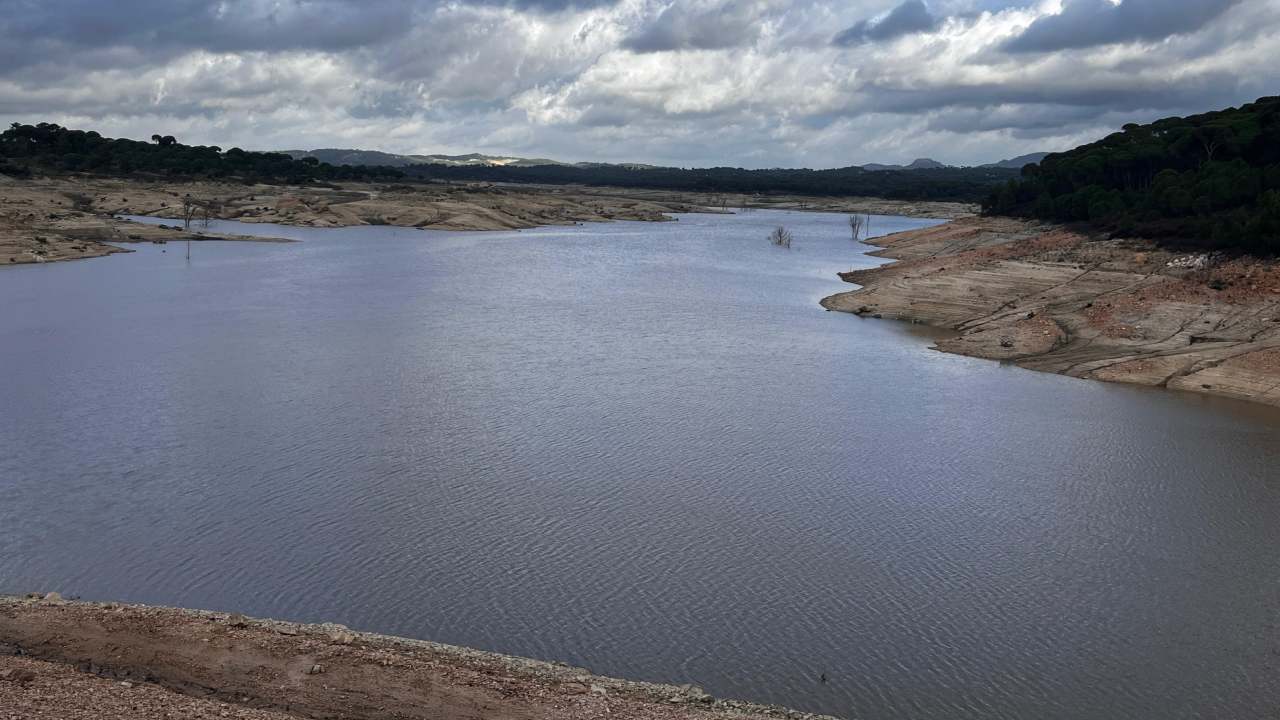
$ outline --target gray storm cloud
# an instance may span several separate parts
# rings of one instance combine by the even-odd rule
[[[680,165],[829,166],[871,161],[900,162],[927,155],[952,163],[978,162],[1086,142],[1125,123],[1235,104],[1280,91],[1270,69],[1280,64],[1280,3],[1270,0],[1068,0],[1060,6],[1035,0],[384,0],[8,0],[0,17],[0,122],[50,121],[140,138],[161,130],[193,142],[254,148],[345,146],[405,152],[495,152],[583,160],[655,162]]]
[[[1194,32],[1221,15],[1233,6],[1240,4],[1241,0],[1192,0],[1188,2],[1176,2],[1169,0],[1125,0],[1117,5],[1108,0],[1068,0],[1059,14],[1039,18],[1022,33],[1005,44],[1004,49],[1013,52],[1044,52],[1142,40],[1157,41],[1179,34]]]
[[[854,45],[864,43],[891,40],[908,34],[926,32],[934,29],[940,23],[922,0],[907,0],[882,17],[862,20],[835,36],[833,42],[838,45]]]
[[[731,1],[724,2],[699,3],[695,2],[673,4],[662,10],[652,22],[624,40],[623,47],[638,52],[654,52],[689,49],[718,49],[739,47],[751,43],[759,36],[763,7],[760,3]]]

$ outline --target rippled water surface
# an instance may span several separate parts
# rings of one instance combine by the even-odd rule
[[[666,224],[624,223],[506,233],[454,234],[390,228],[331,230],[248,228],[306,240],[293,244],[199,243],[188,266],[181,245],[135,247],[136,254],[0,271],[0,592],[55,589],[69,594],[315,620],[581,664],[601,673],[704,685],[710,692],[865,718],[1264,718],[1280,707],[1280,418],[1264,410],[1196,397],[1066,379],[938,353],[906,326],[821,311],[816,301],[843,288],[834,272],[878,262],[859,253],[841,216],[758,212],[730,216],[694,215]],[[782,221],[796,234],[792,251],[769,247],[764,235]],[[876,217],[877,232],[920,226],[922,221]]]

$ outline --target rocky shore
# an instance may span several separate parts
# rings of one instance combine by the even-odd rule
[[[303,718],[345,718],[350,720],[487,718],[492,720],[596,718],[674,720],[737,718],[757,720],[822,720],[817,716],[777,707],[713,698],[694,685],[674,686],[601,677],[579,668],[422,641],[353,631],[337,624],[310,625],[250,618],[234,614],[108,603],[69,602],[54,594],[24,598],[0,596],[0,717],[112,720],[149,720],[153,718],[276,720]]]
[[[873,254],[898,260],[880,267],[840,274],[842,278],[863,288],[823,299],[826,309],[921,323],[955,331],[955,335],[936,344],[943,351],[1009,362],[1026,368],[1084,378],[1162,387],[1280,405],[1280,266],[1274,261],[1172,252],[1141,241],[1095,238],[1060,227],[1007,218],[968,217],[935,227],[875,239],[884,249]]]

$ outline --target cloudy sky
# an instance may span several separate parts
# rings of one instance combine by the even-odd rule
[[[261,149],[348,147],[404,152],[480,152],[576,160],[649,162],[682,166],[708,165],[829,167],[930,157],[958,165],[985,162],[1033,151],[1065,149],[1131,122],[1222,107],[1280,93],[1280,0],[561,0],[0,0],[0,122],[55,122],[118,136],[176,135],[182,142]]]

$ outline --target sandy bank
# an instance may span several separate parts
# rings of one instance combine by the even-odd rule
[[[454,184],[384,184],[350,183],[332,187],[300,187],[212,182],[175,183],[76,177],[17,179],[0,176],[0,265],[84,258],[126,251],[105,243],[153,242],[162,240],[203,239],[263,240],[259,238],[211,236],[200,233],[198,221],[192,233],[117,220],[117,214],[178,218],[187,196],[209,207],[214,218],[315,227],[386,225],[453,231],[504,230],[618,220],[665,221],[674,213],[723,212],[735,207],[906,215],[920,217],[954,218],[971,214],[973,207],[954,203],[893,201],[869,198],[808,198],[797,196],[734,195],[572,186],[499,185],[488,183]]]
[[[671,213],[701,211],[705,208],[670,198],[655,200],[565,189],[513,189],[482,185],[396,185],[348,184],[338,187],[298,187],[210,182],[179,183],[80,178],[13,179],[0,176],[0,264],[30,263],[94,257],[127,250],[107,244],[183,240],[265,240],[256,238],[201,233],[198,219],[190,232],[117,220],[118,214],[179,218],[187,197],[211,208],[211,217],[243,221],[318,227],[338,227],[358,225],[390,225],[447,230],[508,230],[546,225],[617,220],[665,221]]]
[[[1165,387],[1280,405],[1280,265],[1256,259],[1222,259],[1168,252],[1143,242],[1093,239],[1066,229],[1007,218],[968,218],[931,228],[876,239],[884,249],[874,254],[899,260],[883,267],[840,274],[842,278],[864,288],[823,299],[826,309],[919,322],[956,331],[957,336],[937,343],[943,351],[1011,362],[1027,368],[1085,378]]]
[[[494,720],[548,718],[693,719],[739,718],[816,720],[820,717],[779,708],[711,698],[695,686],[672,686],[599,677],[584,669],[415,640],[357,632],[338,625],[304,625],[200,611],[0,596],[0,709],[25,718],[92,718],[96,720],[144,720],[167,717],[271,720],[284,718],[415,719],[485,718]]]
[[[104,207],[107,186],[119,191],[123,199],[133,190],[143,191],[141,184],[121,185],[112,181],[44,180],[17,180],[0,176],[0,265],[50,262],[89,258],[131,251],[108,243],[120,244],[190,240],[229,240],[265,242],[286,242],[279,240],[201,232],[197,223],[191,232],[130,222],[113,217],[112,212]],[[176,207],[162,200],[171,209],[181,206],[180,198]]]

